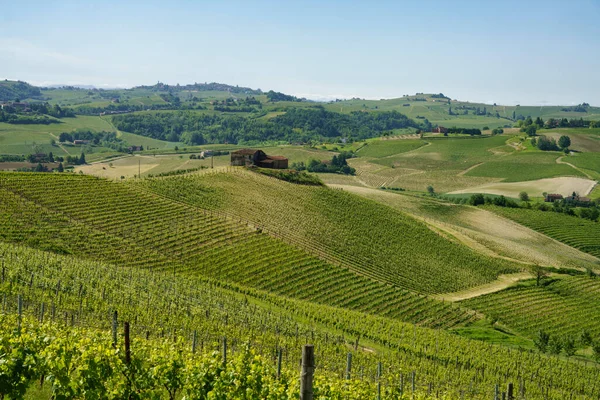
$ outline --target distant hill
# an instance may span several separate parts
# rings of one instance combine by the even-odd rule
[[[25,82],[19,81],[15,81],[5,80],[0,82],[0,101],[13,101],[16,99],[41,98],[42,95],[40,89]]]
[[[233,86],[226,84],[213,82],[211,83],[198,83],[183,85],[169,85],[160,82],[151,86],[138,86],[133,89],[149,89],[155,91],[220,91],[240,94],[257,95],[264,94],[260,89],[253,89],[246,87]]]

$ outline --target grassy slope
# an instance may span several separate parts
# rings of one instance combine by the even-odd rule
[[[377,279],[422,292],[430,293],[454,291],[493,280],[500,273],[519,269],[509,263],[481,256],[462,245],[454,243],[432,231],[425,225],[404,214],[378,204],[341,191],[324,188],[302,187],[238,169],[236,173],[205,174],[188,177],[175,177],[162,180],[142,181],[141,185],[168,197],[203,207],[217,206],[225,211],[250,221],[303,247],[332,254],[345,266]]]
[[[446,303],[433,300],[391,286],[326,262],[304,251],[251,228],[247,224],[169,200],[124,184],[79,175],[37,174],[0,174],[0,240],[22,243],[34,247],[127,266],[141,267],[158,272],[176,271],[194,276],[198,274],[235,282],[280,294],[330,305],[334,305],[380,315],[406,319],[424,325],[446,327],[464,323],[475,318],[472,314]],[[216,194],[208,200],[213,209],[223,200],[213,189],[204,189],[205,195]]]

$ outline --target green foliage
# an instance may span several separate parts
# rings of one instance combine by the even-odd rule
[[[0,101],[13,101],[18,98],[23,99],[36,98],[41,97],[42,94],[39,88],[31,85],[25,82],[20,81],[16,81],[0,80]]]
[[[571,146],[571,141],[569,136],[563,135],[559,138],[558,142],[558,146],[562,149],[566,149]]]
[[[519,199],[524,202],[526,202],[530,201],[530,199],[528,193],[524,191],[521,191],[519,195]]]
[[[305,185],[320,186],[324,186],[323,182],[322,182],[318,176],[306,173],[302,171],[288,170],[280,170],[259,168],[255,168],[251,171],[255,171],[264,175],[292,183]]]
[[[559,151],[560,149],[558,145],[556,143],[555,139],[546,137],[547,136],[540,136],[537,140],[536,145],[539,150],[546,151]]]
[[[258,142],[273,140],[284,140],[290,142],[302,142],[321,141],[333,138],[351,137],[355,139],[362,139],[379,136],[382,132],[401,128],[421,126],[398,112],[340,114],[315,107],[311,109],[295,108],[288,108],[286,113],[265,121],[236,116],[201,114],[189,111],[117,115],[113,117],[113,123],[120,130],[171,142],[184,140],[191,144],[191,137],[195,132],[196,143],[202,136],[201,143],[225,143]]]
[[[568,336],[562,339],[563,347],[565,354],[569,357],[573,356],[575,354],[576,350],[576,345],[575,340],[572,336]]]
[[[550,335],[542,330],[541,329],[538,333],[538,334],[534,340],[534,343],[536,347],[540,352],[545,353],[548,349],[548,347],[550,343]]]

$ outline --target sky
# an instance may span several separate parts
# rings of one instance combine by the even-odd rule
[[[357,97],[371,99],[400,97],[405,94],[441,92],[454,99],[511,105],[569,105],[584,102],[600,107],[600,0],[533,1],[399,1],[311,1],[190,1],[175,0],[165,1],[36,1],[0,0],[0,78],[22,80],[38,85],[94,85],[98,87],[129,87],[159,82],[170,83],[217,82],[276,91],[319,100]]]

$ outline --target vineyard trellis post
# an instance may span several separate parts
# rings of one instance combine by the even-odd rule
[[[227,360],[227,338],[225,337],[223,337],[222,344],[222,354],[223,368],[226,368]]]
[[[514,397],[514,387],[513,383],[508,383],[507,388],[507,396],[508,400],[515,400]]]
[[[197,335],[197,331],[195,330],[193,331],[192,346],[192,353],[195,353],[196,351]]]
[[[131,357],[130,338],[130,326],[129,322],[124,322],[124,332],[125,354],[125,361],[127,365],[130,365],[131,361]]]
[[[23,301],[22,297],[19,293],[18,298],[18,332],[20,335],[21,329],[22,315]]]
[[[113,312],[112,321],[112,333],[113,347],[116,348],[117,344],[117,338],[118,318],[118,312],[116,311]]]
[[[313,400],[313,377],[315,365],[314,350],[314,345],[304,345],[302,351],[301,373],[300,382],[300,400]]]
[[[377,371],[377,400],[381,400],[381,383],[382,367],[382,363],[380,362],[378,362]]]
[[[496,384],[494,390],[494,400],[499,400],[499,384]]]
[[[281,376],[282,358],[282,350],[281,346],[278,350],[277,361],[277,380],[279,380]]]
[[[351,375],[352,354],[352,353],[349,352],[347,355],[346,375],[345,379],[348,380],[350,379]]]

